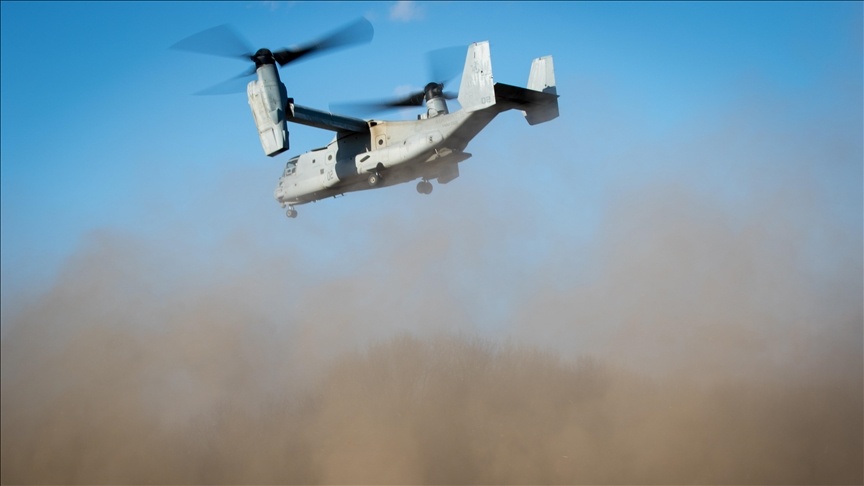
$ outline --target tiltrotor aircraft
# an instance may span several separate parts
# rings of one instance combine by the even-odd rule
[[[296,104],[281,81],[276,65],[283,66],[309,54],[372,40],[372,27],[367,20],[361,19],[317,41],[297,48],[275,51],[260,49],[254,54],[239,37],[226,27],[222,26],[197,34],[173,45],[178,49],[243,58],[254,62],[256,67],[239,77],[258,75],[247,86],[247,95],[262,147],[267,156],[274,157],[289,149],[288,122],[332,131],[336,135],[326,147],[315,149],[289,159],[273,195],[292,219],[298,215],[294,206],[352,192],[390,186],[419,179],[417,192],[430,195],[433,188],[431,180],[445,185],[459,176],[459,164],[472,156],[465,150],[470,141],[500,113],[512,109],[520,110],[530,125],[548,122],[559,115],[552,56],[545,56],[533,60],[526,88],[494,82],[488,41],[476,42],[468,46],[458,94],[454,95],[443,90],[446,79],[433,79],[423,90],[400,99],[373,104],[379,108],[426,106],[426,112],[419,115],[416,120],[390,121],[342,116]],[[449,112],[447,99],[458,99],[460,109]],[[221,85],[200,94],[218,94]]]

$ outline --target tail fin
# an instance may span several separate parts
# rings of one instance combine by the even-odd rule
[[[490,52],[488,40],[471,44],[468,49],[461,83],[458,95],[458,100],[463,110],[470,112],[489,107],[496,103]]]
[[[552,56],[546,56],[535,59],[532,63],[527,88],[531,90],[550,94],[557,95],[557,91],[554,74],[554,66]],[[530,125],[533,125],[549,121],[559,116],[557,97],[545,103],[533,106],[524,111],[526,119]]]
[[[552,56],[545,56],[533,60],[529,77],[527,88],[535,91],[539,91],[553,94],[557,94],[554,73],[554,66]]]

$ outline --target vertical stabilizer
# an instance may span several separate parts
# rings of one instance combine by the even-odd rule
[[[559,113],[557,97],[557,91],[554,74],[554,66],[552,56],[544,56],[533,60],[529,76],[527,87],[530,90],[544,93],[555,96],[542,103],[538,103],[523,111],[526,119],[530,125],[534,125],[546,122],[558,117]]]
[[[489,107],[496,103],[489,45],[488,40],[471,44],[468,49],[461,83],[458,96],[458,100],[463,110],[470,112]]]
[[[553,94],[557,94],[554,73],[554,68],[552,56],[546,56],[535,59],[532,63],[527,88],[535,91],[539,91]]]

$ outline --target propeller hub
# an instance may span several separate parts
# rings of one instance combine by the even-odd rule
[[[251,61],[255,62],[256,68],[269,64],[275,64],[273,53],[269,49],[261,48],[255,54],[251,56]]]
[[[443,96],[443,84],[433,82],[429,82],[424,89],[425,94],[425,98],[427,101],[434,98],[438,98]]]

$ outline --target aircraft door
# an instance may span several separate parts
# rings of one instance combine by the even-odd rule
[[[339,182],[340,178],[337,169],[338,162],[335,154],[333,151],[329,151],[324,162],[324,166],[322,174],[324,177],[323,183],[325,187],[331,187]]]

